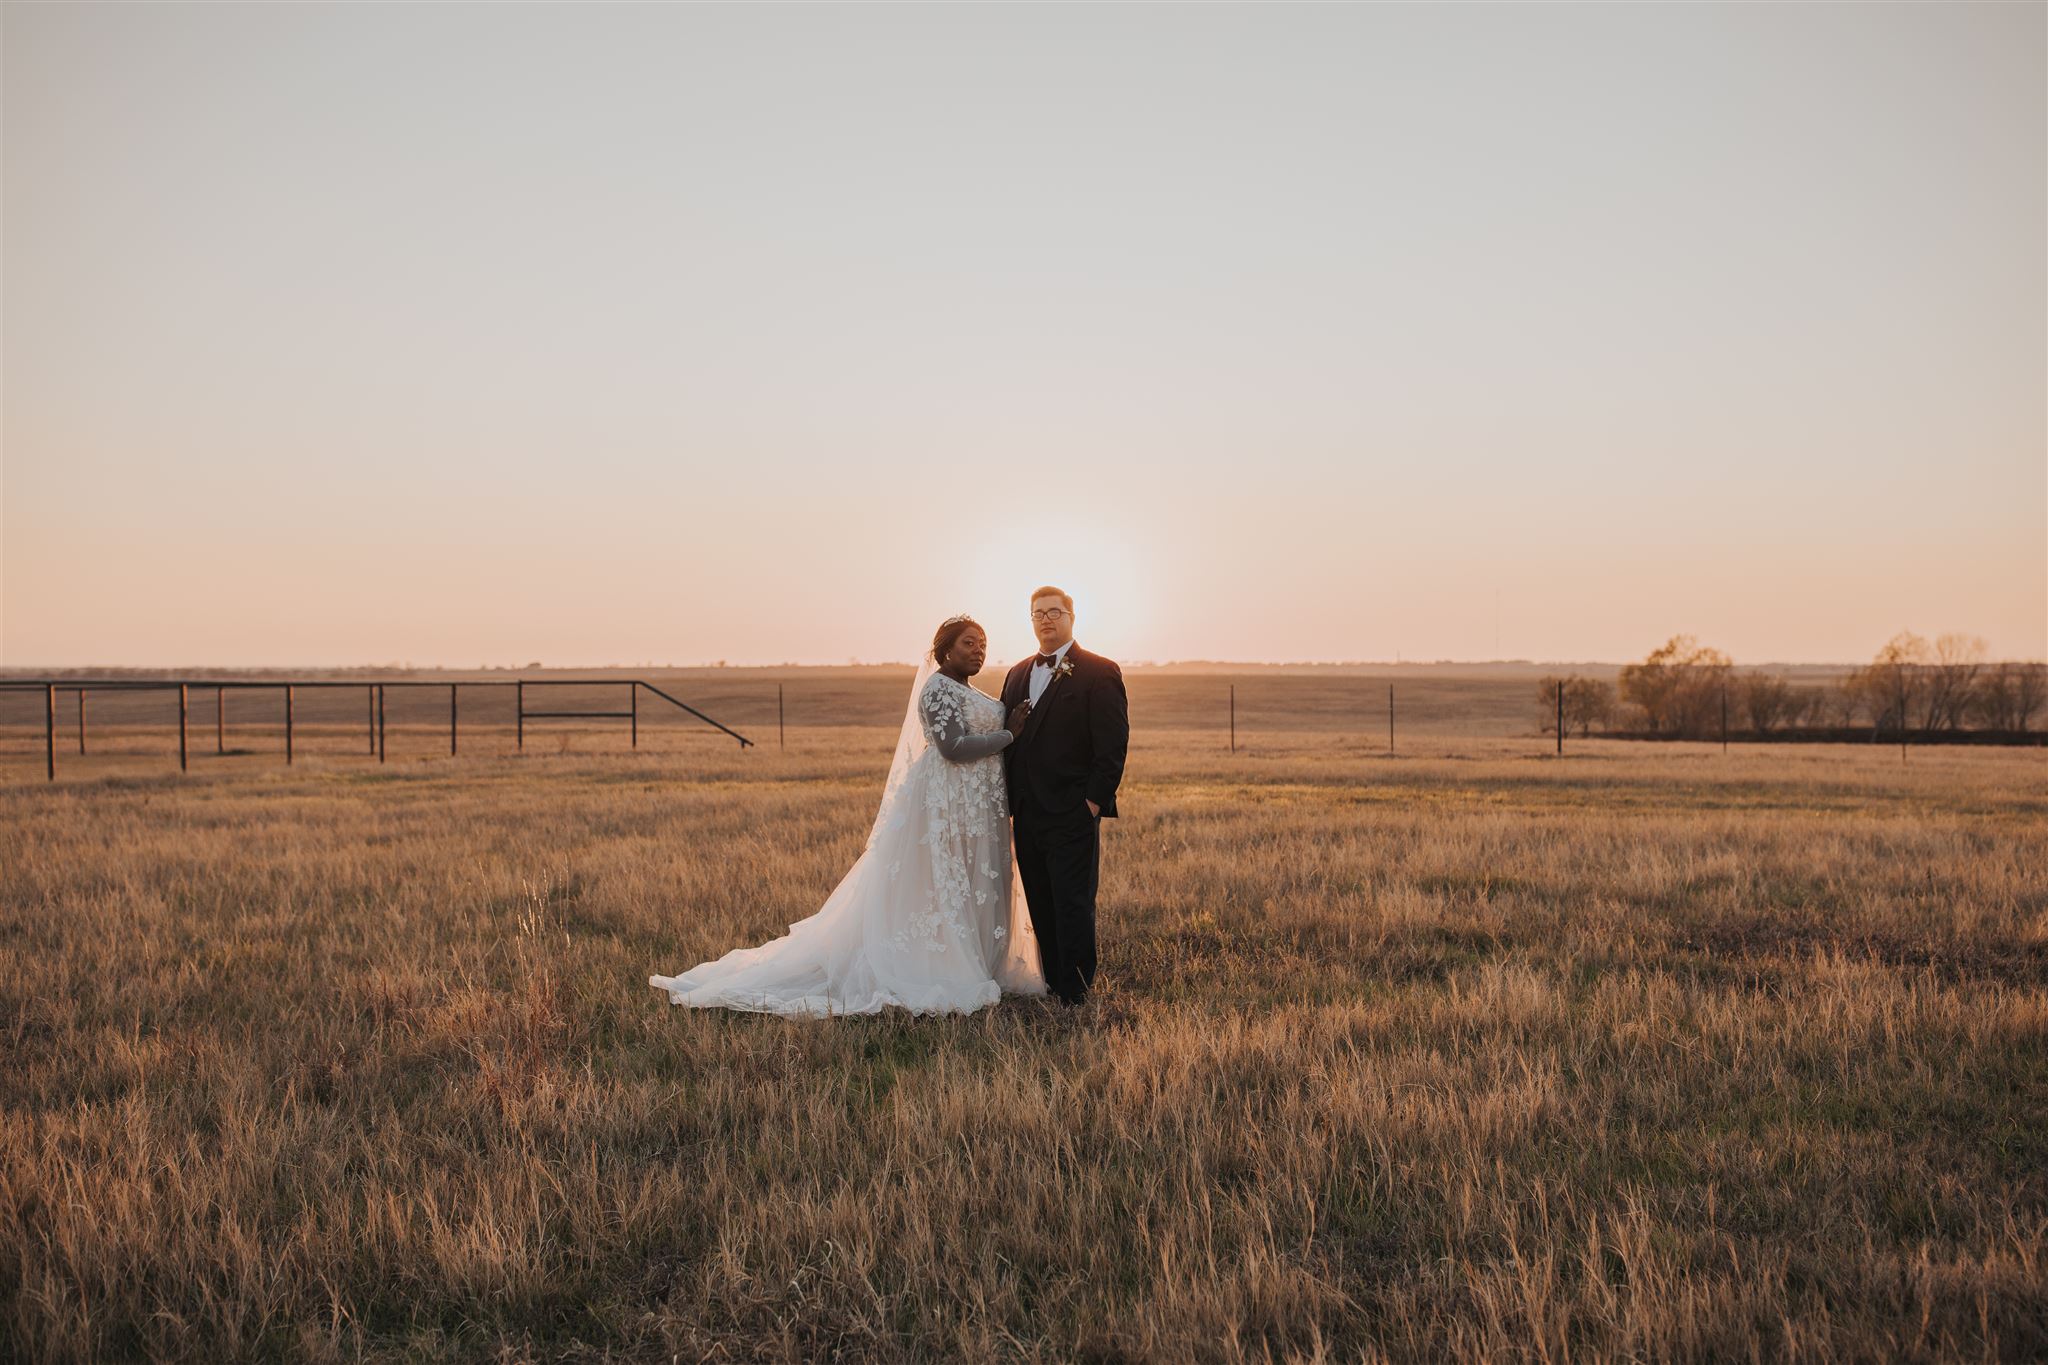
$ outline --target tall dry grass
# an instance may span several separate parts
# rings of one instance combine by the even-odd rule
[[[16,1358],[1283,1359],[2030,1359],[2048,1351],[2048,773],[2036,752],[1656,749],[1595,743],[1556,761],[1521,743],[1450,738],[1388,761],[1362,737],[1287,731],[1230,756],[1213,732],[1140,730],[1120,820],[1106,834],[1099,998],[1078,1019],[1026,1000],[966,1018],[799,1021],[673,1009],[644,979],[770,936],[814,908],[862,846],[890,733],[818,728],[785,754],[690,743],[632,756],[603,736],[520,758],[208,760],[183,780],[149,757],[51,786],[21,771],[0,792],[0,1342]]]

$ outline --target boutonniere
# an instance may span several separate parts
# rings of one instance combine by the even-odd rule
[[[1055,677],[1063,677],[1071,674],[1074,670],[1074,665],[1070,660],[1062,658],[1053,671]]]

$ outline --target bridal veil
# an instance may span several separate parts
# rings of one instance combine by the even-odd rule
[[[977,760],[992,765],[995,801],[964,802],[961,783],[926,737],[927,688],[960,685],[947,677],[934,682],[935,666],[928,658],[916,674],[877,813],[863,852],[818,910],[769,943],[735,950],[676,977],[649,977],[677,1005],[716,1006],[803,1016],[874,1013],[892,1004],[917,1013],[973,1011],[995,1002],[1002,993],[1044,994],[1037,947],[1011,852],[999,757]],[[1001,704],[977,692],[974,706],[993,705],[999,724]],[[974,786],[986,792],[990,774],[984,768]],[[962,861],[970,890],[961,904]]]

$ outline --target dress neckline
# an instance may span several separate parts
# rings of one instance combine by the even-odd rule
[[[935,671],[931,676],[935,679],[942,679],[966,691],[990,700],[997,700],[974,686],[970,683],[955,679],[941,671]]]

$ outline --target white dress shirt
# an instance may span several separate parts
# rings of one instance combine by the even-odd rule
[[[1053,667],[1059,662],[1063,662],[1066,654],[1074,643],[1071,639],[1054,652],[1055,665],[1049,666],[1041,662],[1034,662],[1029,677],[1029,700],[1035,708],[1049,684],[1053,674]]]

